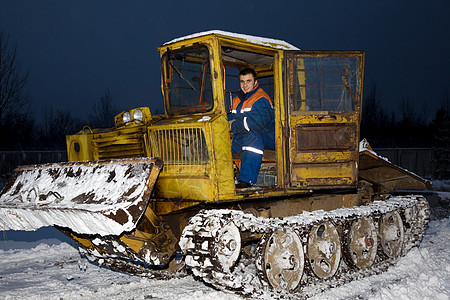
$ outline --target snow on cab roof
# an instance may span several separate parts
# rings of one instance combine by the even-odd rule
[[[286,50],[300,50],[300,49],[284,41],[270,38],[261,37],[249,35],[229,32],[220,30],[212,30],[208,31],[197,33],[174,39],[163,44],[166,45],[185,40],[211,34],[221,35],[229,37],[239,38],[257,44],[277,49]]]

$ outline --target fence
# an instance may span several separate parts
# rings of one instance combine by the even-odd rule
[[[386,158],[392,163],[410,171],[427,179],[431,179],[437,163],[434,158],[434,149],[430,148],[378,148],[374,150],[377,154]]]
[[[20,165],[27,165],[38,164],[67,161],[67,154],[66,150],[55,150],[51,151],[0,151],[0,176],[5,176],[11,173],[14,168]]]

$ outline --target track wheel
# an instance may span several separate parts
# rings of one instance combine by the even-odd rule
[[[239,230],[234,223],[230,221],[219,229],[216,234],[213,254],[216,264],[220,270],[225,272],[229,272],[236,262],[239,256],[241,248],[241,239]]]
[[[353,221],[350,228],[348,238],[348,242],[347,244],[350,263],[354,266],[360,269],[365,269],[370,267],[373,263],[376,257],[378,240],[377,239],[377,231],[374,224],[373,219],[369,217],[365,217],[358,220]]]
[[[303,274],[304,264],[304,256],[302,244],[297,234],[291,230],[275,230],[268,239],[263,250],[263,271],[268,281],[273,288],[289,291],[294,290],[299,284]]]
[[[309,260],[312,270],[317,277],[324,279],[328,278],[334,275],[338,268],[341,257],[341,245],[338,233],[335,226],[331,222],[326,222],[321,224],[314,226],[310,232],[308,240],[308,254]]]
[[[380,240],[382,248],[384,254],[391,258],[396,259],[401,255],[403,247],[404,241],[404,232],[403,223],[399,213],[396,211],[392,211],[382,216],[380,224]]]

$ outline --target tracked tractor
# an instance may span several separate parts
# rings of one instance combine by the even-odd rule
[[[172,40],[159,47],[161,63],[161,87],[165,105],[165,115],[151,115],[149,107],[134,108],[116,115],[113,128],[83,128],[80,132],[66,137],[69,163],[17,167],[0,196],[0,229],[33,230],[43,226],[55,226],[78,243],[82,252],[91,259],[112,268],[137,273],[170,276],[186,269],[216,287],[252,296],[268,293],[297,297],[311,294],[314,286],[331,286],[384,269],[420,242],[429,216],[428,202],[421,196],[397,196],[397,190],[421,190],[430,188],[429,182],[377,155],[364,140],[360,141],[360,127],[365,53],[361,51],[303,51],[284,41],[219,31],[209,31]],[[238,72],[247,66],[256,70],[259,84],[274,102],[276,142],[275,151],[265,151],[256,185],[238,190],[235,185],[240,169],[240,153],[232,154],[230,129],[227,115],[230,111],[231,100],[239,89]]]

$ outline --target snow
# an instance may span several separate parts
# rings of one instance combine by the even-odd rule
[[[76,249],[67,243],[62,243],[52,246],[42,243],[36,247],[29,249],[22,249],[0,250],[0,299],[170,299],[212,299],[239,299],[239,297],[216,291],[206,286],[201,282],[189,277],[167,281],[140,277],[112,271],[108,269],[99,267],[90,263],[85,259],[80,257]]]
[[[191,276],[178,279],[160,280],[135,276],[113,271],[93,264],[81,257],[72,242],[46,238],[28,243],[13,240],[13,232],[9,231],[5,234],[11,238],[0,242],[0,299],[144,299],[217,299],[245,299],[236,295],[216,290]],[[394,266],[390,267],[386,272],[357,280],[314,296],[313,299],[449,299],[450,291],[450,220],[447,213],[445,218],[432,220],[419,248],[414,248]]]
[[[300,49],[284,41],[270,38],[261,37],[249,35],[229,32],[220,30],[211,30],[209,31],[201,32],[177,38],[163,44],[166,45],[185,40],[211,34],[221,35],[229,37],[242,39],[255,44],[272,47],[272,48],[286,50],[300,50]]]

